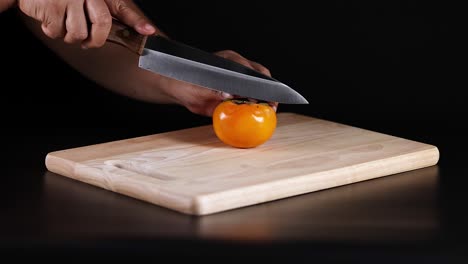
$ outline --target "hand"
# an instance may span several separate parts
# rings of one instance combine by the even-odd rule
[[[61,41],[54,40],[42,34],[41,26],[30,19],[25,19],[25,23],[32,32],[68,63],[89,79],[93,80],[104,87],[122,95],[146,102],[164,104],[178,104],[186,108],[193,113],[206,116],[212,116],[214,110],[224,99],[239,97],[239,95],[231,95],[165,77],[137,67],[138,63],[138,55],[118,45],[107,45],[100,49],[95,49],[85,52],[80,51],[79,47],[72,45],[66,45]],[[247,59],[233,51],[221,51],[214,54],[231,60],[270,76],[269,70],[263,66]],[[277,103],[271,102],[272,107],[276,110]],[[49,0],[34,0],[38,1],[51,1]]]
[[[28,16],[34,18],[42,23],[42,30],[46,35],[52,39],[63,38],[66,43],[81,43],[82,48],[95,48],[103,46],[109,34],[112,23],[112,16],[118,19],[128,26],[132,27],[141,34],[148,35],[155,33],[156,29],[131,0],[18,0],[18,5],[21,11]],[[86,18],[88,16],[89,23]]]
[[[219,103],[226,99],[231,98],[238,97],[238,96],[212,90],[167,78],[163,77],[161,80],[161,89],[164,89],[164,92],[174,99],[177,103],[184,106],[193,113],[208,116],[212,116],[214,110]],[[252,69],[256,70],[268,76],[271,76],[270,72],[267,68],[260,64],[249,60],[245,58],[238,53],[230,50],[216,52],[215,54],[224,58],[234,61]],[[278,103],[274,102],[269,103],[276,111]]]
[[[16,2],[16,0],[0,0],[0,13],[4,11],[5,11],[13,6]]]

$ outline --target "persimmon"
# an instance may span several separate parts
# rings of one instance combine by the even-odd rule
[[[253,148],[263,144],[271,138],[276,128],[277,122],[276,113],[272,106],[265,102],[255,102],[245,99],[228,99],[219,104],[215,109],[212,118],[214,131],[217,137],[226,144],[238,148]]]

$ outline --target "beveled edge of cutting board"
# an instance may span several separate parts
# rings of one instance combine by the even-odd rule
[[[348,166],[326,171],[298,176],[236,189],[232,189],[225,191],[195,197],[192,214],[197,215],[206,215],[276,200],[328,189],[383,177],[436,165],[440,157],[440,153],[437,147],[423,143],[427,149],[424,149],[401,155],[354,165]],[[318,187],[314,186],[314,179],[310,177],[312,175],[316,176],[323,175],[327,178],[328,186],[324,187]],[[244,203],[242,200],[247,201],[246,197],[250,195],[257,197],[261,194],[263,200],[258,200],[254,203]],[[376,167],[385,161],[387,166],[379,170],[372,170]],[[342,177],[348,169],[352,168],[353,173],[347,177]],[[279,195],[274,193],[273,190],[277,191],[278,189],[282,189],[283,193]],[[241,197],[241,200],[232,199],[232,197]],[[231,197],[231,199],[222,200],[223,197]],[[294,182],[296,184],[288,184]],[[287,188],[291,186],[294,188]]]
[[[65,160],[52,154],[48,158],[48,167],[50,171],[72,179],[144,201],[182,213],[199,216],[212,214],[239,208],[291,197],[299,195],[332,188],[360,182],[432,166],[437,164],[440,156],[438,148],[431,145],[424,144],[424,148],[416,151],[397,156],[387,158],[310,174],[302,175],[253,185],[248,187],[238,188],[212,193],[187,197],[180,193],[174,196],[171,192],[164,190],[156,197],[149,193],[143,191],[139,192],[132,192],[124,189],[116,190],[113,181],[102,180],[102,171],[71,161]],[[317,185],[315,177],[326,178],[327,186]],[[147,185],[148,183],[139,181],[135,179],[133,184]],[[80,172],[83,168],[92,175],[84,175]],[[169,201],[165,204],[161,203],[162,196]],[[385,167],[380,166],[385,162]]]
[[[276,200],[316,191],[390,175],[416,169],[437,165],[440,155],[438,147],[417,141],[425,148],[410,153],[386,159],[392,160],[394,166],[387,166],[385,170],[379,170],[377,174],[370,175],[365,167],[377,165],[383,160],[376,160],[361,164],[352,170],[358,177],[350,182],[348,178],[343,182],[335,179],[335,184],[322,188],[312,188],[308,186],[310,175],[303,175],[271,182],[254,185],[241,190],[235,189],[209,194],[192,197],[188,197],[183,202],[173,206],[162,205],[143,193],[124,193],[116,191],[106,184],[89,177],[83,179],[76,169],[84,167],[80,162],[102,158],[120,154],[122,151],[112,152],[112,147],[124,143],[130,142],[136,147],[130,150],[126,147],[126,152],[136,152],[147,149],[147,145],[143,146],[145,142],[153,140],[158,137],[163,137],[172,131],[158,134],[97,144],[51,152],[47,154],[45,161],[47,169],[52,172],[83,182],[151,203],[172,209],[182,213],[194,215],[205,215]],[[309,121],[313,119],[322,120],[317,118],[291,113],[280,113],[279,116],[293,115],[299,120]],[[340,170],[349,168],[346,167],[323,172],[331,178],[336,177],[340,174]],[[97,146],[105,146],[110,148],[110,153],[100,153],[100,155],[92,151]],[[269,190],[279,187],[285,188],[282,195],[268,194]],[[257,196],[262,193],[262,199],[258,199],[254,202],[248,202],[249,199],[241,199],[249,195]],[[177,131],[188,131],[198,129],[206,129],[206,125]],[[287,188],[289,181],[295,181],[294,185],[300,187]],[[237,200],[231,197],[242,197]],[[242,191],[242,195],[237,194]],[[324,120],[331,123],[335,122]],[[411,140],[398,137],[405,140]]]

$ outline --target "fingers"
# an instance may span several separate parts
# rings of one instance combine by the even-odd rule
[[[112,18],[106,3],[100,0],[87,0],[85,3],[86,10],[91,24],[91,28],[88,39],[82,43],[82,48],[95,48],[100,47],[104,45],[110,31],[112,24]]]
[[[80,42],[88,38],[88,31],[86,18],[84,12],[84,0],[74,0],[67,8],[67,12],[65,24],[66,26],[66,34],[64,40],[65,42],[70,44]]]
[[[136,5],[132,0],[26,0],[22,0],[18,2],[19,9],[25,14],[41,22],[43,32],[49,37],[54,39],[63,38],[66,43],[73,43],[82,42],[82,48],[95,48],[103,46],[107,39],[112,25],[112,15],[140,33],[146,35],[154,34],[158,30],[158,34],[166,35],[157,29]],[[0,0],[2,11],[11,5],[10,1],[17,2],[14,0]]]
[[[188,93],[189,98],[186,99],[186,106],[191,112],[202,115],[211,117],[215,109],[222,101],[233,97],[227,93],[214,90],[207,89],[199,86],[191,85],[190,90]]]
[[[18,1],[18,6],[22,13],[40,22],[42,30],[46,36],[54,39],[62,37],[65,35],[65,24],[64,20],[66,7],[66,3],[59,1],[55,1],[45,0],[41,1],[27,0]]]
[[[141,34],[148,35],[154,34],[156,31],[156,29],[144,15],[138,7],[132,1],[128,0],[105,0],[106,3],[112,15],[121,21],[125,24],[133,28]]]
[[[276,113],[278,108],[279,103],[275,102],[269,102],[269,105],[273,108]]]
[[[238,63],[252,69],[254,69],[250,63],[250,61],[245,58],[238,53],[234,51],[230,50],[225,50],[223,51],[215,52],[215,54],[226,59],[228,59]]]
[[[251,61],[247,59],[238,53],[234,51],[230,50],[226,50],[224,51],[220,51],[215,53],[215,54],[224,58],[227,59],[234,61],[247,67],[255,70],[262,73],[263,74],[271,77],[271,74],[269,70],[265,67],[257,62]]]
[[[228,50],[224,50],[226,51],[220,51],[215,53],[215,54],[224,58],[227,59],[234,61],[243,65],[247,67],[255,70],[267,76],[271,77],[271,72],[265,67],[257,62],[251,61],[242,56],[238,53],[234,51]],[[279,104],[276,102],[270,102],[268,103],[276,112]],[[251,99],[255,102],[257,100]],[[235,95],[236,98],[239,95]]]
[[[209,89],[188,83],[175,80],[167,77],[162,76],[159,82],[161,85],[160,91],[173,99],[175,103],[183,106],[191,112],[200,115],[211,117],[214,110],[222,101],[234,97],[227,93]]]
[[[41,26],[44,34],[53,39],[62,38],[65,34],[66,30],[65,29],[65,24],[64,20],[65,18],[65,14],[64,9],[65,11],[66,6],[61,5],[61,3],[51,3],[48,7],[46,14],[45,12],[41,21],[42,25]]]
[[[263,74],[268,76],[271,77],[271,73],[270,72],[267,68],[260,64],[256,62],[250,61],[251,66],[256,70],[262,73]]]

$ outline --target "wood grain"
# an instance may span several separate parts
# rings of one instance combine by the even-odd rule
[[[292,113],[279,113],[277,130],[271,139],[263,145],[253,149],[237,149],[225,145],[217,139],[210,125],[59,151],[49,153],[46,158],[46,167],[51,171],[77,180],[187,214],[202,215],[209,214],[330,188],[435,165],[439,159],[439,151],[435,146],[359,128]]]

